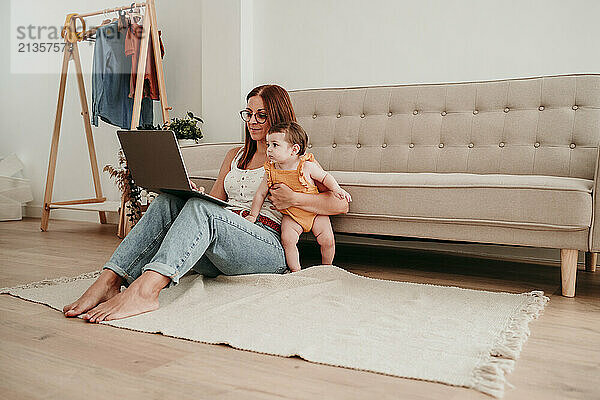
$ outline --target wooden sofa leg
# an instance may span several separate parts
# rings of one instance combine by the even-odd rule
[[[585,263],[586,271],[590,272],[594,272],[596,271],[597,257],[597,253],[589,252],[585,252]]]
[[[562,295],[566,297],[575,297],[575,289],[577,268],[578,254],[578,250],[574,249],[561,249],[561,269]]]

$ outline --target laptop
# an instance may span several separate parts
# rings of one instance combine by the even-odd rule
[[[167,130],[119,130],[117,135],[124,153],[135,184],[149,191],[160,193],[169,193],[183,198],[198,197],[202,198],[222,206],[231,206],[227,202],[199,191],[192,189],[187,172],[174,132]]]

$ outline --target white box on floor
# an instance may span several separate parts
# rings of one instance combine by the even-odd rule
[[[24,166],[15,154],[12,154],[0,160],[0,221],[22,220],[22,204],[32,201],[33,197],[29,179],[18,178],[13,176],[23,170]]]
[[[4,176],[0,176],[0,195],[7,197],[17,202],[21,203],[25,203],[33,200],[33,197],[29,180],[20,178],[10,177]]]
[[[24,168],[24,164],[19,160],[17,156],[13,153],[0,160],[0,176],[11,177]]]
[[[0,221],[22,220],[22,207],[21,203],[20,203],[0,194]]]

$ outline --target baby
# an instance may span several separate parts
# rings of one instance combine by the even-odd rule
[[[245,217],[254,224],[270,188],[273,184],[282,183],[290,187],[293,191],[314,194],[319,193],[315,181],[321,182],[339,198],[351,202],[351,196],[339,186],[335,179],[315,162],[314,157],[311,153],[304,154],[309,137],[301,126],[295,122],[285,122],[274,125],[270,128],[266,138],[267,142],[267,160],[264,165],[265,175],[253,199],[250,215]],[[333,263],[335,248],[334,237],[329,217],[325,215],[318,215],[296,207],[290,207],[282,211],[283,215],[281,226],[281,240],[285,253],[287,265],[293,273],[301,269],[297,244],[299,237],[302,232],[312,231],[321,247],[322,264],[329,265]]]

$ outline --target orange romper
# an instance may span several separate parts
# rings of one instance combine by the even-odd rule
[[[312,153],[307,153],[300,157],[300,161],[296,170],[286,170],[276,169],[274,163],[266,161],[264,165],[265,172],[267,173],[267,181],[269,188],[274,184],[279,183],[287,184],[294,192],[298,192],[311,194],[315,194],[319,193],[318,188],[314,184],[309,184],[303,173],[303,166],[306,161],[315,161],[314,157]],[[290,216],[291,218],[302,226],[304,232],[309,232],[312,228],[314,220],[317,214],[295,207],[290,207],[281,211],[281,212]]]

